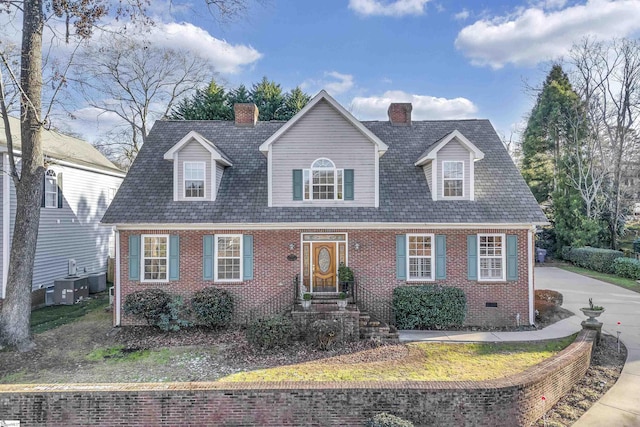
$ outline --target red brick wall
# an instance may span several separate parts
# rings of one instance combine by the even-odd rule
[[[595,332],[583,330],[574,343],[557,355],[522,373],[501,379],[483,382],[411,382],[407,381],[373,382],[343,382],[219,383],[95,384],[23,385],[0,385],[0,420],[21,420],[21,426],[231,426],[363,426],[367,419],[380,412],[386,411],[410,420],[417,426],[486,426],[497,427],[528,426],[550,408],[585,374],[589,364]]]
[[[365,287],[391,302],[392,289],[406,282],[396,280],[396,234],[421,233],[447,234],[447,279],[435,283],[462,288],[467,296],[467,314],[466,323],[470,325],[515,326],[517,313],[524,325],[529,319],[528,294],[527,231],[486,229],[452,230],[415,229],[395,230],[254,230],[243,232],[254,236],[254,279],[241,283],[222,284],[202,280],[202,236],[206,234],[242,234],[242,230],[228,231],[178,231],[158,230],[120,231],[121,275],[122,298],[132,292],[148,288],[162,288],[169,292],[188,295],[206,286],[215,286],[226,289],[234,295],[239,321],[253,308],[259,307],[277,293],[283,292],[285,287],[292,288],[294,276],[300,271],[300,232],[348,232],[348,265],[354,269],[359,288]],[[180,280],[163,284],[144,284],[139,281],[128,281],[128,236],[132,234],[178,234],[180,238]],[[516,234],[518,238],[518,281],[490,283],[467,280],[467,234],[492,233]],[[293,253],[299,257],[296,261],[287,261],[287,256]],[[486,307],[486,302],[498,303],[498,308]],[[130,324],[133,320],[123,318],[123,325]],[[289,243],[295,243],[295,250],[289,250]],[[355,250],[354,243],[359,243],[359,250]]]

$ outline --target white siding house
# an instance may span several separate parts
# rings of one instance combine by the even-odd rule
[[[99,224],[101,219],[125,176],[124,172],[118,168],[87,142],[52,131],[43,131],[43,146],[47,167],[47,171],[43,185],[44,193],[42,203],[32,287],[34,291],[52,285],[54,281],[67,275],[70,258],[76,261],[78,273],[106,272],[107,268],[107,256],[113,256],[114,240],[113,226]],[[3,172],[0,176],[0,200],[2,204],[2,214],[0,218],[0,278],[0,299],[5,296],[11,242],[15,222],[16,196],[14,184],[8,173],[9,163],[4,127],[0,125],[0,152]],[[18,160],[20,151],[19,119],[9,118]]]

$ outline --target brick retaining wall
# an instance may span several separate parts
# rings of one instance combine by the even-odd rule
[[[367,419],[379,412],[386,411],[411,420],[418,426],[528,426],[584,376],[590,362],[594,333],[584,330],[571,345],[557,355],[522,373],[502,379],[483,382],[353,382],[348,384],[336,382],[318,383],[308,382],[228,384],[218,382],[206,383],[12,385],[0,385],[0,420],[21,420],[21,426],[188,426],[284,426],[362,426]]]

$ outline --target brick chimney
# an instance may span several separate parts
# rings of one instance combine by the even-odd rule
[[[394,126],[411,126],[411,121],[412,103],[391,103],[388,109],[388,115],[390,123]]]
[[[238,103],[234,105],[235,126],[254,127],[258,120],[259,113],[258,109],[256,105],[252,103]]]

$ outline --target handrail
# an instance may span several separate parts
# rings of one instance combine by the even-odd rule
[[[246,320],[249,323],[269,317],[281,314],[293,308],[297,292],[298,284],[298,275],[295,275],[293,282],[293,290],[290,286],[286,286],[278,293],[273,295],[268,299],[260,303],[260,306],[250,310]]]
[[[391,325],[395,326],[396,323],[395,318],[395,313],[392,304],[387,300],[383,299],[377,294],[369,290],[363,286],[358,286],[358,296],[357,305],[360,310],[370,313],[372,317]]]

